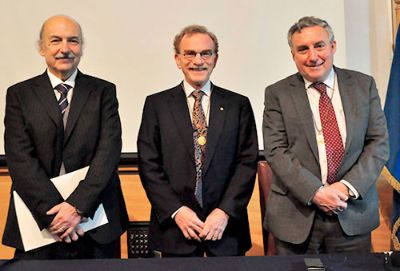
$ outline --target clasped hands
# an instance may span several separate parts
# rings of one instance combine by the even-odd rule
[[[347,208],[347,202],[349,198],[349,192],[348,187],[344,184],[340,182],[337,182],[330,185],[324,186],[317,190],[312,200],[312,202],[316,205],[324,212],[329,215],[336,214],[343,211]]]
[[[54,219],[49,226],[48,229],[51,233],[58,237],[60,239],[57,241],[63,241],[69,243],[72,241],[78,241],[79,237],[84,235],[84,231],[77,225],[81,222],[82,218],[77,212],[75,207],[66,202],[61,203],[56,205],[46,212],[47,215],[55,215]]]
[[[218,208],[214,209],[208,216],[204,222],[200,220],[194,211],[187,207],[183,205],[179,210],[174,219],[176,223],[182,232],[186,239],[191,240],[195,240],[199,242],[206,241],[213,241],[220,240],[227,225],[229,217],[224,211]]]

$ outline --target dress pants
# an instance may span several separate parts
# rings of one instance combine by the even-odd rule
[[[371,249],[371,234],[369,233],[363,235],[349,236],[344,233],[339,223],[337,215],[327,215],[321,211],[317,211],[312,229],[308,238],[303,244],[294,244],[282,241],[277,239],[275,243],[278,255],[310,254],[333,253],[360,252],[365,252],[369,253]]]

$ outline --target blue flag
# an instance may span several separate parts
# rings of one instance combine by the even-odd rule
[[[400,233],[400,182],[399,184],[400,178],[400,30],[397,33],[394,53],[387,92],[385,106],[384,110],[387,121],[388,130],[389,134],[390,154],[386,167],[390,174],[389,183],[394,187],[392,219],[392,239],[395,250],[400,250],[400,245],[399,241]]]

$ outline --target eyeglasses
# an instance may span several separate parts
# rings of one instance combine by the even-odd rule
[[[199,52],[193,51],[189,50],[191,51],[186,51],[183,53],[180,54],[186,59],[191,61],[193,60],[198,56],[196,55],[200,55],[201,59],[205,60],[209,60],[214,54],[215,53],[211,50],[206,50]]]

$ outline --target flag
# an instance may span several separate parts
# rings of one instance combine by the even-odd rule
[[[392,241],[395,250],[400,250],[400,244],[399,240],[400,234],[400,176],[400,31],[397,31],[394,54],[391,69],[386,98],[384,110],[387,121],[387,125],[389,134],[390,156],[383,173],[388,181],[394,189],[393,198],[392,223]]]

